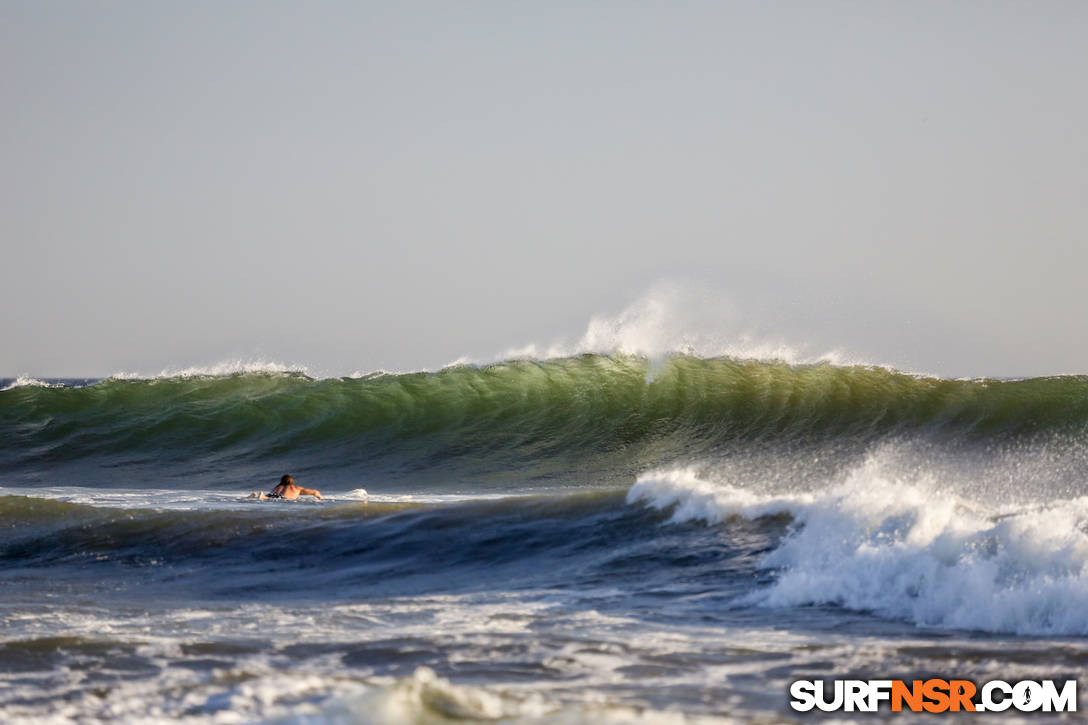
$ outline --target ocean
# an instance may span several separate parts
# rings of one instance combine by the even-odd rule
[[[1088,377],[949,380],[863,365],[781,362],[675,354],[660,358],[587,354],[327,379],[271,368],[84,380],[0,380],[0,721],[7,723],[118,722],[273,723],[682,723],[871,721],[934,722],[933,715],[794,712],[788,688],[795,680],[958,678],[978,682],[1081,678],[1088,661]],[[287,474],[326,497],[289,502],[246,499]],[[1009,713],[936,716],[938,721],[1077,721],[1081,713]]]

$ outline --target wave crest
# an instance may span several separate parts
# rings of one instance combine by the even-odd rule
[[[200,365],[177,368],[165,368],[158,373],[147,375],[133,372],[119,371],[109,376],[107,380],[147,381],[152,380],[183,380],[193,378],[208,378],[236,376],[250,374],[289,374],[310,377],[309,368],[304,365],[283,363],[274,361],[245,359],[238,358],[221,361],[210,365]]]
[[[50,388],[65,387],[60,383],[47,381],[29,376],[20,376],[0,388],[0,392],[3,392],[19,388],[27,387]]]

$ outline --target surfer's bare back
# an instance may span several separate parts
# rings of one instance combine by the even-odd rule
[[[296,499],[300,496],[311,495],[318,499],[323,499],[322,495],[318,490],[301,487],[296,485],[292,476],[288,475],[284,475],[277,486],[270,493],[256,492],[252,493],[248,498],[265,499]]]

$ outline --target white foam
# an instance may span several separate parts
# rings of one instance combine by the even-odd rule
[[[950,494],[934,478],[914,473],[909,478],[887,468],[878,456],[853,470],[840,484],[820,492],[766,495],[700,477],[692,468],[644,474],[630,490],[627,499],[661,509],[674,506],[671,522],[701,520],[717,525],[732,516],[752,518],[788,511],[794,518],[791,533],[760,564],[778,572],[773,586],[748,594],[746,602],[771,608],[828,603],[909,620],[921,625],[1025,634],[1088,635],[1088,497],[1002,509],[998,501],[973,501]]]
[[[765,496],[721,482],[714,482],[700,478],[695,467],[689,467],[648,473],[641,475],[626,495],[629,503],[640,501],[658,509],[676,506],[669,521],[673,523],[694,520],[702,520],[712,524],[718,524],[733,516],[749,518],[793,512],[800,504],[809,504],[813,498],[806,494],[778,496]]]
[[[29,376],[22,375],[6,386],[0,389],[1,392],[23,387],[57,388],[64,387],[61,383],[51,383]]]
[[[137,654],[159,668],[157,676],[114,680],[102,694],[87,689],[84,668],[58,667],[45,679],[32,680],[25,672],[0,674],[0,716],[6,722],[169,722],[216,723],[231,722],[366,723],[443,722],[457,720],[521,723],[711,723],[725,720],[650,710],[612,688],[645,686],[644,676],[625,673],[621,666],[639,662],[639,656],[624,644],[578,639],[578,632],[608,630],[603,624],[641,627],[641,623],[584,612],[574,617],[555,601],[506,593],[414,597],[317,608],[259,604],[156,611],[112,607],[36,608],[32,616],[7,610],[0,617],[9,637],[37,638],[56,632],[103,641],[138,643]],[[475,664],[495,654],[501,663],[505,645],[530,646],[530,656],[567,675],[530,682],[501,676],[483,685],[452,682],[423,665],[404,678],[373,674],[369,667],[352,668],[337,651],[291,660],[280,651],[286,643],[342,644],[345,640],[406,637],[448,648],[452,632],[458,645],[447,649],[451,663]],[[657,634],[640,630],[639,651],[652,655],[690,651],[696,639],[681,631]],[[234,655],[186,654],[186,642],[249,641],[253,651]],[[700,630],[698,641],[716,640],[718,648],[746,639],[744,633]],[[209,673],[176,664],[207,656],[229,660]],[[540,626],[574,629],[554,642],[539,636]],[[673,687],[683,682],[667,678],[661,682]],[[749,657],[737,666],[751,667]]]
[[[145,380],[206,377],[224,377],[249,373],[282,374],[294,373],[310,376],[310,370],[306,365],[296,364],[287,364],[277,361],[242,359],[227,359],[208,365],[200,365],[175,368],[165,368],[154,374],[148,374],[136,372],[118,371],[111,375],[108,379],[121,380]]]

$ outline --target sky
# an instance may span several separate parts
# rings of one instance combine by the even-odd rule
[[[169,369],[232,360],[277,360],[327,374],[436,367],[459,358],[484,360],[524,346],[578,340],[594,325],[659,303],[676,305],[661,324],[705,338],[781,341],[799,350],[848,350],[852,359],[948,376],[1088,374],[1084,281],[1088,260],[1088,92],[1088,4],[1077,2],[568,3],[492,2],[85,2],[0,0],[0,375],[77,376]]]

